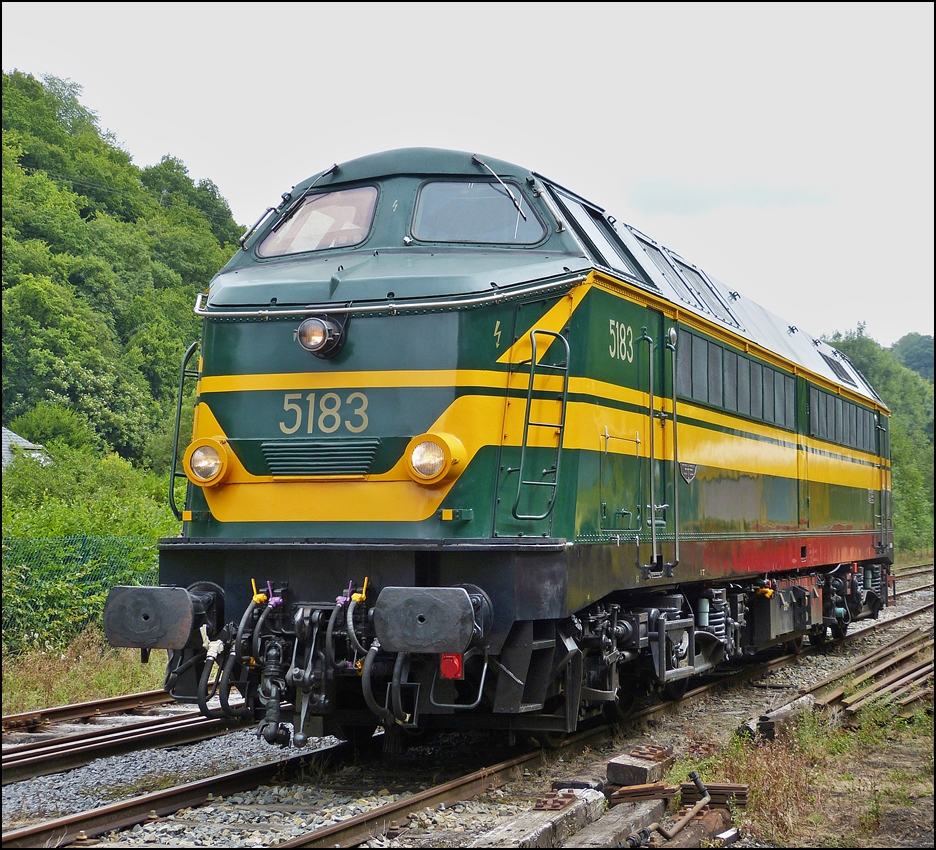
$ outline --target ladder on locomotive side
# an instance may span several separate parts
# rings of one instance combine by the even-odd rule
[[[552,512],[558,491],[561,451],[566,417],[569,370],[569,343],[561,333],[541,329],[533,329],[530,333],[531,348],[530,373],[524,421],[519,467],[515,470],[519,475],[517,493],[511,512],[515,519],[536,521],[546,519]],[[557,400],[558,408],[557,422],[532,420],[532,412],[536,375],[548,372],[560,374],[562,381],[561,394]],[[555,451],[552,466],[542,470],[538,480],[531,477],[528,468],[530,464],[528,449],[530,428],[553,429],[556,439]],[[539,363],[537,356],[537,335],[551,337],[561,342],[564,347],[565,356],[559,364]],[[532,488],[549,488],[549,497],[545,510],[539,513],[520,513],[520,505],[525,493],[529,494]]]

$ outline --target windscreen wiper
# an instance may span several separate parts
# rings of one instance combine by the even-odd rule
[[[304,200],[318,182],[320,180],[326,176],[336,173],[340,170],[337,162],[329,169],[321,173],[301,194],[290,206],[279,220],[271,227],[271,232],[275,232],[291,219],[291,218],[298,210]]]
[[[528,219],[522,210],[520,204],[510,189],[498,175],[477,155],[472,155],[472,161],[480,165],[488,170],[503,187],[512,201],[515,207],[525,222]]]

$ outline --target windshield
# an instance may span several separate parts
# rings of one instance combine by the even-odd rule
[[[258,247],[257,252],[262,258],[355,245],[363,241],[369,233],[376,207],[377,189],[372,185],[339,191],[309,195],[294,214],[265,237]]]
[[[414,216],[413,237],[424,241],[457,242],[480,242],[506,244],[532,244],[540,241],[546,234],[545,228],[529,206],[519,186],[510,183],[510,194],[502,183],[491,181],[441,181],[425,183],[420,191]]]

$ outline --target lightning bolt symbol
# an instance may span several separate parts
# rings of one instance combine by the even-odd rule
[[[499,319],[496,323],[494,331],[494,336],[496,340],[496,347],[499,348],[501,331],[500,330],[500,323]]]

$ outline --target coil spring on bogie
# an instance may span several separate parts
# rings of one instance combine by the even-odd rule
[[[862,581],[863,589],[874,593],[882,600],[886,599],[885,580],[884,570],[881,564],[874,564],[867,566],[860,574]]]
[[[727,620],[727,605],[724,589],[713,589],[711,605],[709,613],[709,626],[710,630],[720,641],[724,642],[726,638]]]
[[[720,607],[716,609],[713,607],[710,612],[709,617],[709,626],[710,630],[720,641],[724,641],[726,636],[726,615],[724,610]]]

